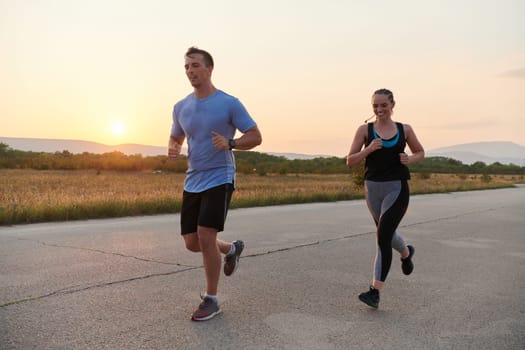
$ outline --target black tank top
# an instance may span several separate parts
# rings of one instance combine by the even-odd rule
[[[388,140],[383,140],[383,147],[380,149],[375,151],[368,155],[365,161],[365,178],[368,180],[382,182],[396,180],[406,180],[410,179],[410,173],[408,167],[400,162],[399,153],[404,153],[406,142],[403,125],[396,122],[397,130],[397,134],[392,138]],[[375,138],[379,138],[374,129],[374,123],[368,123],[368,137],[366,145],[367,147]]]

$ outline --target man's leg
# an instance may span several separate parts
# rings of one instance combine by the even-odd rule
[[[186,248],[190,251],[193,252],[200,252],[201,250],[198,237],[196,232],[192,233],[190,233],[182,235],[183,239],[184,239]]]
[[[221,266],[221,257],[217,239],[217,229],[202,226],[198,226],[197,234],[201,252],[202,252],[204,269],[206,278],[206,293],[209,295],[217,295]]]
[[[220,252],[225,255],[229,253],[232,248],[232,243],[223,241],[224,240],[217,239],[217,245]]]
[[[228,254],[232,249],[232,244],[217,239],[217,233],[223,230],[225,220],[231,194],[230,188],[226,184],[209,189],[199,194],[200,200],[198,211],[197,225],[195,234],[196,240],[191,237],[185,238],[186,246],[190,251],[199,251],[202,253],[203,263],[206,281],[206,292],[199,307],[192,315],[192,320],[197,321],[204,321],[212,318],[221,312],[217,298],[219,281],[221,266],[221,253]]]
[[[186,234],[181,236],[184,238],[186,248],[190,251],[193,252],[201,252],[200,244],[199,241],[197,233],[196,232],[194,233]],[[229,253],[231,251],[232,243],[223,241],[224,240],[217,239],[217,245],[220,252],[225,255]]]

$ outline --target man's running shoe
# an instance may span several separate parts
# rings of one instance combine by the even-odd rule
[[[409,248],[409,253],[408,257],[404,258],[401,258],[402,266],[402,270],[405,275],[409,275],[413,272],[414,267],[413,263],[411,259],[415,252],[415,248],[411,245],[407,245],[408,250]]]
[[[211,298],[205,296],[202,301],[197,310],[193,313],[192,318],[193,321],[205,321],[210,319],[218,315],[221,311],[218,303]]]
[[[235,247],[235,251],[233,254],[225,256],[224,261],[225,261],[223,270],[225,275],[228,276],[232,275],[236,270],[238,268],[240,256],[244,248],[244,242],[241,240],[237,240],[232,243]]]
[[[359,296],[359,300],[360,300],[371,307],[378,309],[380,299],[379,294],[379,290],[375,289],[371,285],[369,291],[361,293]]]

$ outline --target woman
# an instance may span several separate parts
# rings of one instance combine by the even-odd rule
[[[347,167],[353,167],[365,159],[365,194],[367,205],[375,222],[377,229],[376,237],[377,243],[377,251],[375,259],[373,282],[368,291],[358,295],[361,301],[374,308],[378,308],[380,291],[386,279],[391,265],[393,248],[401,254],[402,270],[405,275],[412,273],[414,267],[412,260],[415,250],[413,246],[407,245],[403,239],[396,231],[399,224],[406,211],[409,201],[409,193],[408,180],[410,176],[407,164],[418,162],[424,158],[424,150],[411,126],[392,121],[392,117],[395,101],[392,92],[386,89],[381,89],[374,92],[372,99],[373,111],[376,118],[374,122],[362,125],[357,129],[350,151],[347,157]],[[412,153],[409,157],[404,151],[407,144]]]

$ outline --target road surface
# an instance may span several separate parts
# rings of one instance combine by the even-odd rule
[[[221,276],[219,296],[223,313],[212,320],[200,323],[190,322],[190,315],[200,301],[199,293],[205,288],[201,257],[186,251],[179,235],[179,215],[170,215],[0,227],[0,349],[524,349],[525,343],[525,186],[509,189],[412,196],[410,207],[398,231],[416,248],[414,273],[408,277],[402,274],[397,253],[381,297],[380,309],[374,310],[359,302],[357,295],[368,288],[372,274],[372,262],[375,251],[373,223],[363,200],[231,210],[222,237],[226,240],[243,239],[246,244],[239,270],[231,277]]]

